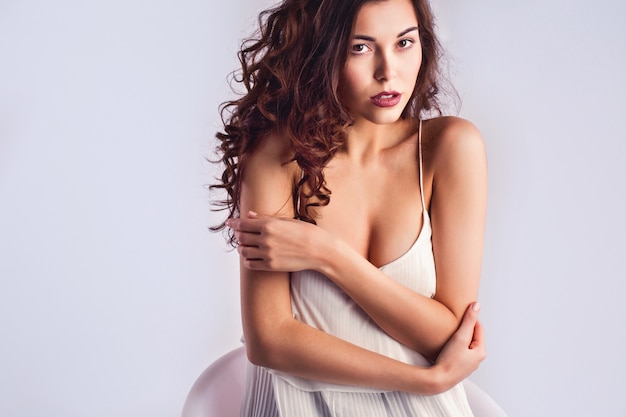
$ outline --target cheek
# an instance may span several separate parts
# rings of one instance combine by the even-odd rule
[[[423,57],[421,46],[420,44],[419,54],[417,54],[415,66],[414,65],[415,71],[415,76],[417,79],[417,76],[420,70],[422,65]]]
[[[352,101],[362,87],[362,83],[360,73],[353,68],[347,67],[341,72],[340,82],[338,90],[339,96],[344,103]]]
[[[404,82],[407,86],[412,85],[414,90],[416,86],[419,78],[419,74],[421,67],[421,57],[418,59],[413,59],[404,66],[405,69],[402,76]]]
[[[417,82],[418,75],[420,71],[421,67],[421,59],[417,61],[413,68],[414,69],[412,73],[412,78],[416,80]]]

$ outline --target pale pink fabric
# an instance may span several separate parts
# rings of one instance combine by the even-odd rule
[[[183,408],[182,417],[239,417],[240,407],[245,385],[247,360],[244,347],[242,346],[228,353],[214,361],[196,380],[187,397]]]

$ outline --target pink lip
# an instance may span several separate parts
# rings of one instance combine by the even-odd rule
[[[370,100],[374,105],[381,107],[391,107],[396,105],[400,102],[401,98],[401,94],[395,91],[391,91],[389,92],[385,91],[380,93],[375,96],[371,97]]]

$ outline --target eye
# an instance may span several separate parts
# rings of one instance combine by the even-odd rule
[[[365,44],[355,44],[351,46],[350,52],[353,54],[358,55],[363,54],[369,51],[371,49]]]
[[[401,39],[398,43],[398,47],[401,49],[407,49],[413,46],[414,42],[412,39],[411,39],[405,38],[407,39]]]

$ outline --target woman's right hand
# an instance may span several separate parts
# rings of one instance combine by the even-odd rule
[[[474,302],[467,308],[462,321],[459,327],[445,345],[439,354],[432,369],[435,372],[436,390],[442,392],[446,391],[463,380],[476,370],[486,356],[483,326],[478,320],[478,313],[480,309],[480,303]]]
[[[245,217],[228,219],[226,223],[235,233],[238,244],[237,248],[244,266],[250,270],[281,272],[292,272],[310,269],[319,270],[321,266],[318,254],[327,252],[323,245],[331,243],[333,238],[328,232],[312,224],[303,221],[285,217],[259,214],[250,210]]]

